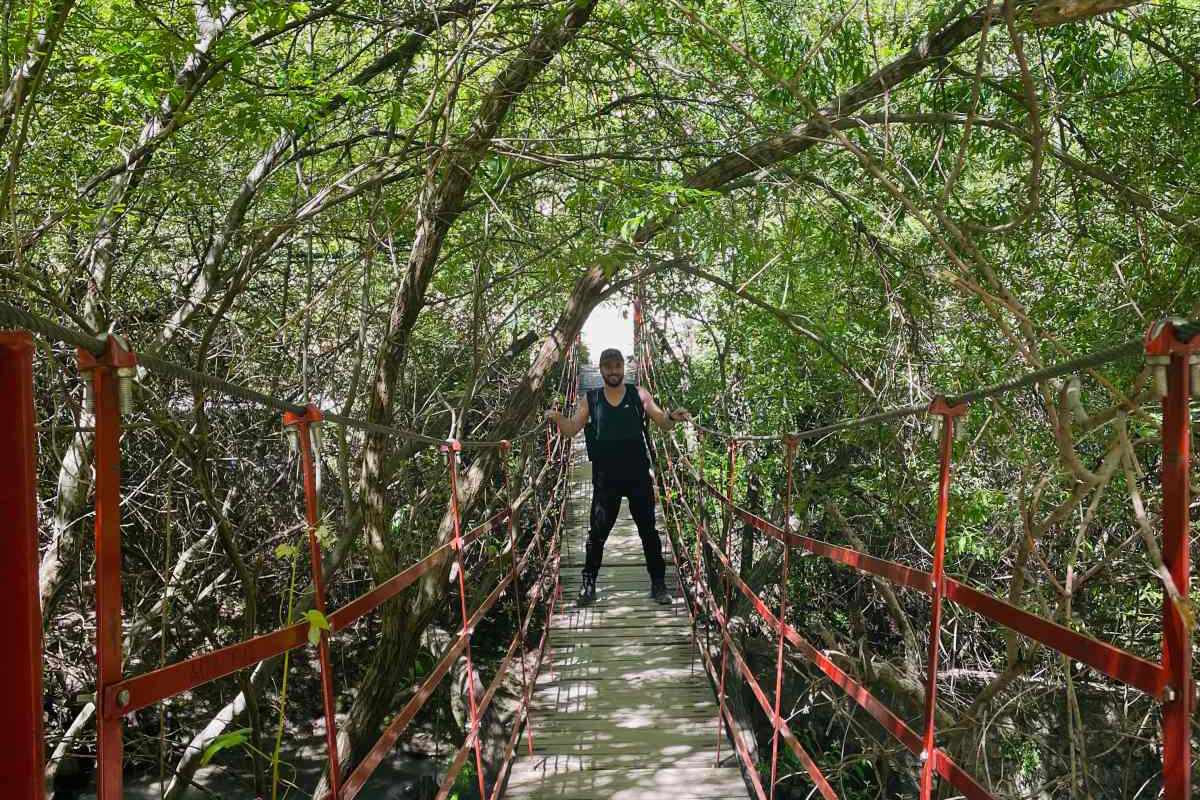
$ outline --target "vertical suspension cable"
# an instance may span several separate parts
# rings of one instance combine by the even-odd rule
[[[790,557],[790,545],[785,541],[781,541],[782,555],[780,582],[779,619],[780,623],[776,657],[775,692],[772,744],[770,790],[770,799],[774,800],[777,785],[779,740],[782,719],[781,714],[783,659],[784,655]],[[790,437],[785,442],[785,455],[786,483],[783,512],[783,530],[792,531],[791,519],[794,488],[794,463],[796,454],[797,440]]]
[[[965,404],[950,406],[939,396],[930,405],[928,413],[942,417],[937,514],[935,533],[932,578],[930,637],[926,685],[926,700],[924,718],[923,749],[921,753],[920,800],[931,800],[936,762],[935,730],[937,683],[944,584],[944,557],[949,498],[950,472],[954,438],[955,418],[966,413]]]
[[[305,503],[305,514],[310,561],[310,569],[314,587],[314,604],[323,617],[327,612],[327,591],[324,579],[321,549],[318,534],[320,525],[318,480],[314,438],[322,418],[316,406],[310,404],[303,415],[284,413],[284,426],[295,426],[299,446]],[[325,733],[332,797],[337,800],[341,790],[340,761],[337,742],[336,707],[329,642],[330,633],[327,628],[319,630],[318,651],[323,708],[326,727]]]
[[[479,733],[478,709],[475,695],[471,645],[472,632],[469,628],[469,616],[467,610],[465,580],[465,557],[461,531],[461,526],[457,480],[457,455],[461,446],[457,440],[452,440],[442,447],[447,456],[449,477],[451,518],[457,563],[462,625],[461,635],[465,638],[464,656],[466,661],[466,675],[471,726],[468,736],[473,738],[473,747],[475,756],[479,793],[481,798],[486,797]]]
[[[720,765],[721,743],[721,732],[725,714],[726,675],[727,671],[727,646],[722,635],[721,648],[721,666],[718,697],[721,709],[721,714],[718,720],[717,731],[716,766]],[[733,497],[737,454],[737,444],[735,440],[730,440],[728,448],[729,452],[728,467],[728,491],[731,502]],[[724,524],[723,541],[725,553],[729,551],[733,517],[731,504]],[[727,617],[731,591],[727,577],[722,572],[721,581],[723,592],[724,613]],[[730,729],[729,735],[734,737],[734,732]]]

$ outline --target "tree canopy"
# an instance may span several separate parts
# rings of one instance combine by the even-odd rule
[[[0,18],[0,250],[4,300],[89,333],[119,332],[139,349],[272,394],[439,437],[518,439],[514,465],[528,481],[543,473],[534,428],[557,393],[565,355],[597,303],[642,295],[674,399],[720,430],[779,432],[952,393],[1135,337],[1162,315],[1200,315],[1196,254],[1200,230],[1200,5],[1194,0],[1007,0],[998,4],[901,0],[654,0],[364,0],[147,3],[142,0],[5,0]],[[1164,588],[1155,571],[1157,400],[1141,363],[1129,360],[972,408],[956,490],[951,569],[1071,626],[1152,654]],[[128,652],[131,668],[150,667],[275,627],[309,598],[293,575],[298,507],[276,416],[167,376],[144,375],[125,449]],[[1152,797],[1156,711],[964,613],[945,710],[957,755],[1005,797]],[[49,748],[88,753],[89,620],[91,420],[69,349],[50,341],[39,352],[43,555],[39,577],[48,638]],[[345,592],[384,581],[448,535],[444,457],[427,444],[333,428],[327,450],[327,563]],[[934,447],[912,422],[825,440],[800,454],[809,490],[805,522],[828,537],[859,537],[873,553],[919,564],[927,555]],[[138,721],[146,736],[129,747],[130,771],[162,775],[179,798],[218,736],[246,727],[254,744],[238,780],[267,795],[274,718],[307,725],[304,707],[286,711],[274,661]],[[920,610],[833,569],[803,566],[786,589],[822,611],[798,622],[872,684],[919,709]],[[384,610],[342,690],[343,759],[354,764],[391,714],[445,618],[445,570]],[[914,765],[796,665],[794,691],[813,708],[810,743],[852,798],[903,794]],[[762,511],[779,510],[780,453],[752,446],[737,491]],[[466,513],[480,515],[498,491],[499,454],[470,456],[461,486]],[[738,559],[747,570],[772,554],[747,538]],[[60,757],[49,768],[64,793],[76,768]]]

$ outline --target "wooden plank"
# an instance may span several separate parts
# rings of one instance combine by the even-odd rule
[[[594,798],[670,798],[674,800],[697,798],[745,798],[746,794],[741,777],[736,770],[699,766],[655,769],[629,768],[619,770],[583,768],[553,772],[563,766],[556,761],[547,763],[545,769],[538,770],[535,759],[530,759],[532,764],[515,771],[509,782],[509,797]]]
[[[552,619],[551,645],[534,686],[532,709],[533,754],[522,747],[507,782],[506,798],[559,798],[563,800],[728,800],[750,796],[731,748],[723,744],[721,765],[716,765],[719,708],[691,640],[691,623],[680,598],[668,607],[651,601],[641,542],[631,521],[623,518],[609,535],[595,603],[585,609],[574,606],[587,531],[587,466],[572,473],[577,502],[572,503],[563,551],[562,579],[564,602]],[[677,578],[674,566],[668,563],[667,586],[674,592]]]

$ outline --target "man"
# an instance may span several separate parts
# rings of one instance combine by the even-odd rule
[[[578,606],[587,606],[595,600],[596,582],[605,542],[615,522],[622,497],[626,498],[641,539],[651,583],[650,597],[659,604],[670,605],[672,598],[665,585],[665,569],[660,538],[655,528],[654,489],[650,472],[651,464],[644,421],[647,416],[663,430],[670,430],[674,424],[692,418],[686,410],[663,411],[644,388],[625,384],[624,358],[618,349],[606,349],[600,355],[599,368],[604,384],[602,388],[589,390],[573,416],[567,417],[555,409],[546,413],[547,421],[555,423],[562,435],[571,437],[587,425],[588,458],[592,461],[593,494],[582,587],[577,600]]]

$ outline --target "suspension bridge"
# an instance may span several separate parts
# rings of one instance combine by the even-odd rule
[[[981,800],[995,796],[940,746],[937,718],[942,608],[953,602],[1153,699],[1161,717],[1161,798],[1187,800],[1192,796],[1191,724],[1195,700],[1191,624],[1186,615],[1190,582],[1190,401],[1200,382],[1200,326],[1179,321],[1159,322],[1145,337],[960,395],[799,432],[726,434],[696,425],[699,436],[718,437],[727,445],[727,486],[715,486],[689,441],[668,437],[657,450],[656,474],[675,602],[667,608],[647,600],[639,543],[627,521],[613,532],[595,606],[580,610],[571,603],[586,534],[587,467],[572,442],[535,427],[519,438],[540,448],[553,471],[545,510],[522,538],[508,464],[514,440],[446,440],[292,403],[135,351],[113,335],[100,340],[0,303],[0,374],[0,506],[9,557],[0,562],[0,602],[9,612],[17,650],[6,662],[3,701],[10,717],[0,731],[0,784],[9,798],[42,798],[42,629],[37,582],[38,530],[33,358],[35,338],[76,347],[95,418],[95,695],[98,712],[96,768],[99,800],[122,798],[124,721],[130,714],[298,648],[315,646],[319,665],[331,798],[356,797],[461,658],[472,675],[472,638],[502,598],[513,602],[517,629],[482,691],[467,680],[469,725],[440,782],[437,799],[449,797],[469,761],[480,798],[775,798],[780,782],[780,752],[785,747],[803,768],[811,790],[828,799],[839,795],[782,714],[784,653],[805,659],[919,761],[920,800],[949,795]],[[1173,586],[1163,595],[1161,659],[1149,660],[1035,614],[949,575],[944,567],[956,423],[968,404],[1143,352],[1162,401],[1161,560]],[[298,451],[315,607],[328,622],[310,645],[310,623],[295,624],[140,674],[126,674],[122,652],[121,422],[133,399],[132,380],[139,365],[277,411]],[[327,423],[439,445],[445,455],[452,537],[385,583],[330,609],[317,530],[321,520],[317,430]],[[793,552],[814,555],[929,598],[930,614],[924,713],[916,724],[907,722],[792,626],[785,591],[774,608],[739,576],[731,556],[730,531],[736,519],[782,549],[780,582],[786,586]],[[926,571],[804,535],[792,516],[797,448],[802,441],[918,414],[940,421],[936,523],[931,535],[932,568]],[[354,636],[355,624],[450,562],[456,564],[458,631],[366,756],[344,771],[337,756],[336,677],[330,653],[338,637]],[[784,454],[786,488],[781,519],[771,521],[737,504],[733,489],[740,447],[749,441],[776,442]],[[499,453],[505,500],[468,528],[458,503],[463,451],[492,449]],[[741,594],[772,638],[776,665],[769,682],[754,674],[730,625],[730,600]],[[484,768],[480,729],[506,679],[520,682],[520,698],[499,763]],[[772,734],[762,754],[728,702],[733,678],[743,681]],[[658,379],[654,336],[636,307],[638,380],[660,397],[671,393]],[[494,585],[479,587],[465,569],[467,553],[488,543],[501,544],[505,567]],[[570,406],[582,383],[591,384],[574,350],[567,353],[558,392]]]

